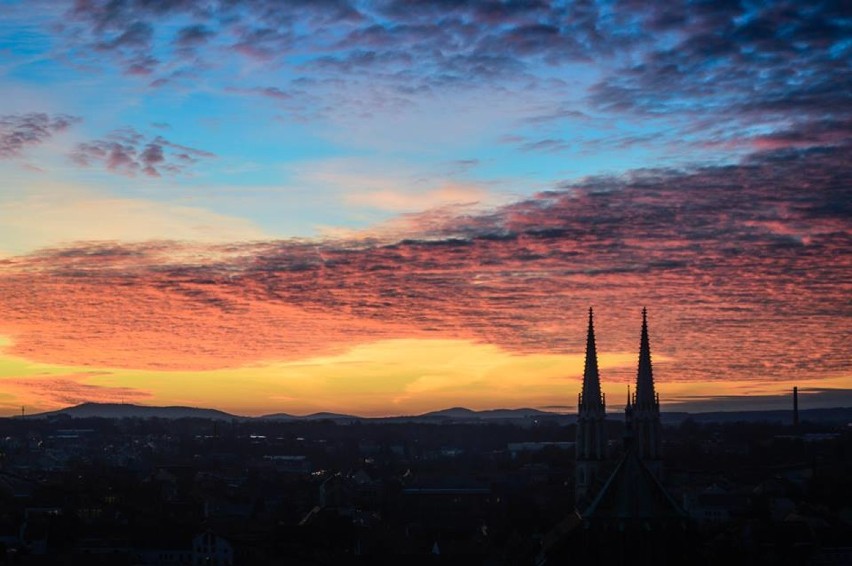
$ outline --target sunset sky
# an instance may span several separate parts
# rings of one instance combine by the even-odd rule
[[[603,386],[612,410],[624,404],[628,382],[635,379],[642,306],[647,306],[655,376],[664,409],[785,408],[793,385],[800,386],[802,407],[852,406],[852,16],[849,2],[637,2],[588,2],[420,0],[0,0],[0,416],[49,410],[87,401],[212,407],[244,415],[330,411],[373,416],[417,413],[454,406],[575,411],[582,370],[587,309],[593,305]]]

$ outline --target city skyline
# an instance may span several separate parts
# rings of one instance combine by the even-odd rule
[[[371,416],[411,414],[461,405],[474,409],[529,407],[573,413],[583,374],[586,311],[594,306],[602,385],[612,407],[621,406],[636,372],[641,310],[647,306],[656,383],[664,409],[786,408],[794,385],[804,407],[852,404],[852,296],[850,24],[841,3],[674,3],[663,9],[624,3],[381,1],[278,2],[0,1],[0,6],[0,356],[0,416],[51,410],[85,401],[204,406],[241,414],[336,412]]]

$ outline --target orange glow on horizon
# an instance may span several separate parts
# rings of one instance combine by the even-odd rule
[[[299,415],[325,411],[371,417],[417,414],[460,405],[474,410],[529,407],[569,413],[574,412],[583,369],[584,354],[512,354],[495,346],[459,340],[433,340],[399,339],[360,345],[338,355],[307,358],[295,361],[273,361],[237,368],[201,371],[161,371],[59,366],[35,363],[7,355],[0,358],[0,381],[3,391],[0,408],[4,415],[17,415],[23,404],[29,413],[53,410],[86,401],[123,402],[157,406],[178,405],[220,409],[234,414],[252,416],[281,412]],[[672,381],[667,375],[676,371],[677,361],[658,354],[654,359],[658,387],[663,405],[723,395],[781,395],[792,389],[792,382],[760,381]],[[598,352],[604,392],[608,394],[609,413],[620,411],[628,382],[622,377],[635,372],[636,353]],[[819,381],[820,387],[849,387],[849,378]]]

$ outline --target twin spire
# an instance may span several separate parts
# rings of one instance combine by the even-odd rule
[[[591,493],[596,483],[601,477],[601,466],[608,454],[605,421],[606,417],[605,400],[601,390],[593,323],[593,312],[590,308],[582,390],[579,395],[576,443],[575,497],[581,502]],[[639,358],[635,392],[631,398],[629,386],[627,404],[625,408],[625,425],[624,446],[640,460],[654,476],[659,478],[661,473],[661,425],[658,399],[654,386],[647,319],[647,310],[643,308]]]
[[[643,307],[638,368],[635,393],[631,399],[629,384],[628,388],[628,405],[652,406],[658,402],[654,384],[647,319],[647,309]],[[589,307],[589,313],[585,360],[582,389],[579,402],[587,407],[604,406],[604,399],[601,390],[594,331],[593,316],[593,309]]]

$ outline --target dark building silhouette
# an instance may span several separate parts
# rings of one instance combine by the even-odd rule
[[[793,425],[797,430],[799,426],[799,420],[798,397],[798,387],[794,385],[793,392]]]
[[[662,484],[662,445],[659,400],[654,384],[646,309],[643,309],[636,387],[625,408],[625,428],[623,450],[615,463],[607,462],[604,429],[605,407],[598,374],[591,309],[590,309],[585,368],[578,409],[576,477],[576,493],[577,509],[544,538],[541,552],[536,561],[538,565],[577,563],[602,564],[678,564],[691,563],[696,551],[694,532],[686,514]]]
[[[605,429],[605,399],[601,391],[593,323],[593,312],[590,307],[582,390],[578,399],[578,413],[576,445],[575,482],[575,498],[578,504],[584,502],[590,495],[590,488],[599,482],[607,454],[607,441]]]
[[[643,307],[642,316],[642,322],[636,388],[632,398],[628,398],[628,403],[625,409],[626,430],[625,435],[628,442],[632,443],[638,457],[658,479],[662,472],[661,427],[659,404],[659,397],[655,390],[651,360],[650,345],[647,322],[647,310]]]

